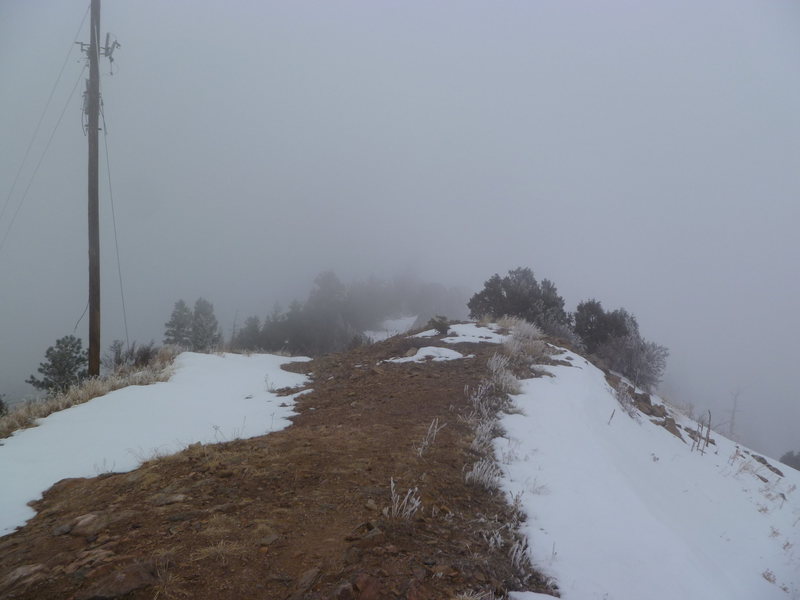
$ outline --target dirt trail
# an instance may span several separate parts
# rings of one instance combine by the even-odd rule
[[[475,387],[485,375],[486,360],[497,347],[490,344],[458,344],[458,350],[476,357],[444,362],[390,364],[379,361],[406,354],[413,346],[437,345],[437,338],[420,339],[397,337],[374,345],[287,367],[310,373],[312,391],[298,398],[293,426],[271,435],[210,446],[193,445],[180,454],[148,462],[134,472],[58,482],[35,506],[39,514],[18,532],[0,539],[0,598],[79,600],[99,598],[284,599],[448,599],[469,591],[492,592],[500,596],[521,586],[520,575],[510,568],[507,548],[498,548],[487,540],[510,516],[500,494],[464,483],[463,468],[478,458],[469,449],[471,430],[457,417],[466,410],[465,386]],[[391,519],[382,513],[390,503],[390,479],[401,495],[416,487],[423,506],[411,520]],[[415,451],[435,417],[445,426],[422,457]],[[537,589],[535,577],[527,589]]]

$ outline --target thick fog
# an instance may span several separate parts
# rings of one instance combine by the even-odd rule
[[[101,29],[120,41],[111,77],[107,60],[101,66],[107,142],[130,339],[160,341],[174,301],[212,300],[227,335],[237,317],[268,314],[275,303],[305,297],[316,273],[333,269],[342,280],[407,275],[477,291],[488,276],[523,265],[554,281],[571,310],[582,299],[597,298],[609,309],[623,306],[637,316],[643,335],[671,349],[663,391],[671,400],[693,403],[725,431],[734,393],[740,396],[735,430],[742,441],[774,457],[800,446],[795,370],[798,366],[800,223],[800,6],[791,0],[759,0],[424,2],[353,1],[323,2],[143,0],[103,3]],[[55,339],[72,332],[87,303],[86,142],[81,125],[82,59],[74,48],[13,193],[9,192],[43,108],[87,9],[88,0],[0,1],[0,210],[0,286],[0,392],[14,398],[34,391],[24,383]],[[101,136],[103,347],[124,333],[103,140]],[[31,176],[63,109],[65,115],[33,180]],[[76,39],[88,42],[88,18]],[[75,333],[86,338],[86,318]]]

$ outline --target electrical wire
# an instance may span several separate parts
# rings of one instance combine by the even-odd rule
[[[18,215],[28,196],[28,193],[37,175],[58,128],[80,82],[86,69],[85,65],[75,82],[68,98],[49,137],[44,149],[35,167],[27,186],[24,191],[21,199],[14,213],[3,237],[0,241],[0,256]]]
[[[37,137],[46,114],[73,50],[88,15],[90,6],[87,6],[79,27],[70,46],[54,83],[31,138],[26,149],[21,163],[16,173],[0,214],[0,223],[5,213],[16,188],[19,178],[26,163],[34,142]]]
[[[113,228],[119,284],[122,305],[123,319],[126,341],[126,348],[130,348],[128,325],[126,306],[121,265],[114,201],[109,157],[107,139],[107,129],[103,106],[101,102],[100,112],[103,124],[103,135],[106,161],[105,161],[107,173]]]

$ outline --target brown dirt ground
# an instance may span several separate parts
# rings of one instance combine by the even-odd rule
[[[537,574],[515,572],[509,563],[508,548],[491,548],[488,535],[511,517],[502,494],[464,483],[463,469],[479,457],[470,450],[471,430],[458,416],[467,410],[465,386],[475,387],[486,374],[485,363],[496,347],[490,344],[458,344],[458,350],[477,357],[455,361],[380,365],[383,359],[404,355],[411,347],[437,344],[437,338],[419,339],[396,337],[381,343],[287,367],[309,373],[311,391],[298,398],[292,427],[269,435],[214,445],[194,445],[179,454],[147,462],[133,472],[59,481],[34,506],[38,514],[23,528],[0,540],[0,597],[29,600],[109,598],[274,599],[451,599],[464,592],[491,592],[501,597],[514,588],[547,591]],[[412,521],[393,520],[382,513],[390,503],[390,481],[393,477],[399,492],[418,487],[423,507]],[[434,418],[446,424],[422,458],[415,450]]]

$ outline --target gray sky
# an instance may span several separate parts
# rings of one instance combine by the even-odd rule
[[[227,331],[235,315],[266,314],[275,302],[304,296],[315,274],[332,268],[344,279],[412,271],[427,279],[477,290],[489,275],[523,265],[556,282],[570,308],[589,296],[636,314],[645,336],[672,349],[664,390],[669,397],[711,409],[714,423],[726,420],[732,392],[741,390],[737,429],[744,442],[774,456],[799,447],[800,404],[796,390],[800,243],[794,231],[800,219],[800,5],[791,0],[458,2],[309,2],[141,0],[103,3],[102,27],[120,40],[113,77],[102,67],[110,162],[131,338],[159,340],[175,299],[205,296],[213,302]],[[0,253],[0,390],[16,396],[54,339],[71,332],[86,304],[85,138],[80,128],[80,84]],[[68,0],[0,0],[0,204],[2,208],[33,130],[89,2]],[[102,183],[104,345],[123,335],[107,185]],[[83,66],[74,51],[0,226],[1,241],[55,122]]]

